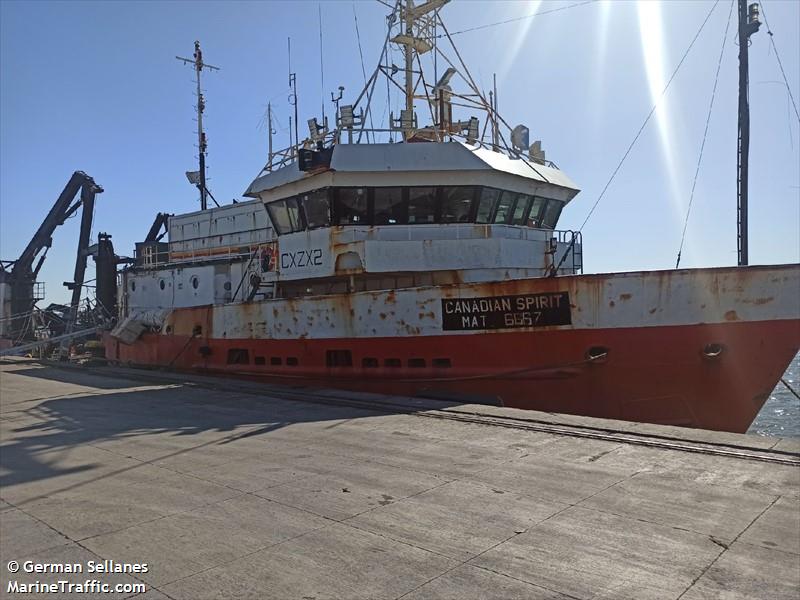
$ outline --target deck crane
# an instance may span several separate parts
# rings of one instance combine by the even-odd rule
[[[73,292],[66,327],[66,334],[72,334],[76,323],[88,256],[93,253],[89,244],[96,195],[103,192],[103,188],[94,182],[92,177],[81,171],[75,171],[34,235],[17,260],[0,262],[0,338],[17,342],[34,338],[33,328],[29,327],[30,317],[37,301],[43,298],[43,285],[36,280],[52,242],[52,236],[55,230],[80,209],[82,209],[81,222],[73,280],[64,284]],[[101,257],[95,253],[95,261]]]

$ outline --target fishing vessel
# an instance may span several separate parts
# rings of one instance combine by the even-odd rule
[[[498,112],[496,89],[486,95],[475,83],[453,44],[451,55],[441,48],[443,40],[453,43],[439,12],[447,0],[433,0],[417,5],[407,0],[393,10],[380,62],[351,105],[337,98],[333,121],[309,119],[307,139],[294,138],[287,149],[269,153],[269,162],[245,190],[249,200],[208,209],[200,73],[206,67],[198,43],[191,61],[197,74],[200,171],[187,174],[200,191],[201,211],[159,216],[145,241],[137,245],[135,263],[120,271],[118,323],[105,339],[106,357],[113,362],[257,378],[265,381],[490,403],[518,408],[739,432],[746,430],[800,347],[799,264],[584,274],[582,233],[557,229],[560,215],[580,191],[572,179],[546,157],[540,141],[530,142],[526,126],[510,127]],[[377,79],[384,77],[403,91],[404,105],[387,125],[375,127],[370,104]],[[405,65],[388,64],[388,44],[402,48]],[[445,70],[430,72],[431,61]]]

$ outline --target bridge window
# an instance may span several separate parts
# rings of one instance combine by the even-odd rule
[[[512,215],[510,223],[514,225],[523,225],[526,223],[526,219],[531,203],[531,196],[520,194],[517,198],[515,206]]]
[[[476,213],[476,223],[483,223],[485,224],[490,222],[492,213],[499,197],[500,197],[501,191],[497,189],[486,187],[482,189]]]
[[[488,187],[467,186],[431,187],[327,188],[304,193],[296,197],[270,202],[267,206],[272,222],[278,235],[333,225],[375,225],[453,223],[506,224],[539,228],[554,229],[564,205],[561,201]]]
[[[367,224],[368,208],[367,188],[338,188],[336,191],[334,205],[334,224],[339,225],[362,225]]]
[[[409,358],[408,361],[408,366],[411,368],[426,368],[426,362],[424,358]]]
[[[305,219],[309,229],[312,229],[329,226],[331,221],[330,216],[330,210],[329,189],[321,189],[301,195],[303,208],[305,215]]]
[[[469,186],[442,188],[442,200],[441,223],[463,223],[470,222],[471,210],[475,195],[476,188]]]
[[[408,224],[435,223],[437,204],[437,189],[434,187],[413,187],[408,189]]]
[[[509,221],[513,207],[517,194],[509,191],[503,191],[497,206],[493,222],[497,224],[506,223]]]
[[[528,215],[527,224],[530,227],[541,228],[541,222],[542,214],[547,200],[539,196],[533,198],[533,201]]]
[[[284,234],[302,230],[304,227],[300,214],[298,203],[296,197],[283,200],[276,201],[267,205],[271,220],[279,234]]]
[[[374,188],[374,225],[404,224],[408,222],[408,207],[403,201],[403,188],[397,187]]]
[[[376,368],[379,366],[379,362],[377,358],[371,357],[366,357],[362,359],[362,368]]]
[[[544,215],[542,219],[542,227],[549,229],[554,229],[557,223],[564,204],[563,202],[551,199],[547,201],[547,205],[544,211]]]

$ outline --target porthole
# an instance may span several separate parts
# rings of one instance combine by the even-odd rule
[[[197,277],[196,276],[192,276],[191,280],[191,284],[194,289],[198,289],[199,285],[199,281]]]
[[[230,281],[226,281],[223,286],[224,290],[229,291],[230,291],[232,286]]]
[[[162,290],[166,289],[165,288],[165,282],[162,278],[159,282],[159,288]]]

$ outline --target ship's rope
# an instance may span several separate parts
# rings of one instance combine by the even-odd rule
[[[537,17],[578,7],[597,2],[599,0],[586,0],[569,5],[525,15],[511,18],[501,21],[481,25],[453,32],[450,33],[451,36],[489,28],[501,25]],[[445,34],[434,35],[435,39],[445,37]]]
[[[521,375],[553,371],[583,366],[596,362],[607,357],[607,352],[599,355],[573,362],[541,367],[529,367],[495,373],[488,373],[451,377],[410,378],[402,377],[381,377],[381,381],[394,381],[402,383],[435,383],[478,380],[487,379],[499,379]],[[231,371],[224,369],[212,369],[207,370],[227,374],[249,376],[263,378],[313,380],[318,378],[312,375],[298,375],[282,373],[268,373],[257,371],[243,370]],[[352,380],[354,376],[333,376],[326,374],[321,374],[318,379]],[[364,382],[368,383],[372,381],[364,378]]]
[[[181,349],[172,359],[168,364],[167,368],[172,367],[176,360],[182,355],[192,342],[199,335],[194,331]]]
[[[679,268],[689,220],[694,196],[704,151],[718,83],[719,76],[733,10],[735,4],[735,0],[731,0],[731,3],[720,52],[706,121],[695,172],[693,180],[682,233],[681,239],[677,256],[675,269]]]
[[[359,52],[361,64],[361,68],[365,87],[367,86],[367,80],[363,53],[356,9],[355,2],[352,2],[352,10],[354,18],[355,27]],[[371,111],[369,114],[370,128],[374,130],[374,125]],[[367,132],[367,140],[369,143],[369,132]],[[373,144],[374,142],[374,132],[373,134]]]
[[[775,53],[778,65],[781,73],[795,113],[799,123],[800,121],[800,113],[796,104],[789,84],[776,46],[774,40],[774,35],[768,23],[766,15],[764,11],[763,0],[760,4],[760,12],[764,19],[771,45]]]
[[[681,67],[684,63],[691,50],[718,4],[720,0],[716,0],[703,21],[699,28],[667,82],[659,97],[653,105],[650,111],[603,188],[600,194],[594,203],[579,229],[581,232],[604,196],[618,173],[655,112],[661,100],[663,99]]]
[[[574,367],[583,366],[607,357],[607,352],[596,356],[588,357],[580,361],[565,363],[561,365],[542,367],[530,367],[498,373],[478,374],[479,375],[442,378],[397,378],[404,382],[417,383],[432,382],[430,383],[441,382],[468,381],[472,380],[505,378],[520,375],[552,371],[557,371]]]
[[[782,377],[780,380],[789,391],[799,400],[800,400],[800,393],[799,393],[787,382],[785,378]]]
[[[657,100],[654,103],[650,111],[604,186],[578,230],[581,233],[598,206],[638,140],[655,112],[660,102],[665,97],[666,93],[691,50],[704,28],[720,0],[716,0],[712,6],[670,77]],[[552,271],[553,275],[557,274],[570,252],[565,252],[558,264]]]

